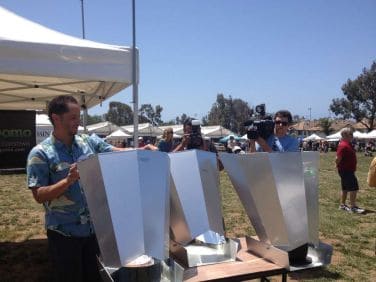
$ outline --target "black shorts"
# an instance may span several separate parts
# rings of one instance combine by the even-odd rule
[[[354,172],[346,171],[339,171],[340,179],[341,177],[341,182],[342,190],[347,191],[355,191],[359,190],[358,180],[357,179]]]

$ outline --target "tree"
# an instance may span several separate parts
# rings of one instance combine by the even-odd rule
[[[176,124],[183,124],[184,122],[188,117],[188,115],[184,113],[179,117],[178,115],[176,118]]]
[[[87,121],[86,125],[97,124],[95,123],[103,122],[104,120],[103,116],[99,115],[94,115],[92,116],[88,114],[87,117]],[[83,125],[83,115],[81,115],[81,120],[80,124]]]
[[[130,106],[126,104],[119,102],[110,102],[109,107],[109,109],[106,115],[106,120],[111,122],[119,126],[128,125],[133,123],[133,112]]]
[[[376,61],[374,61],[369,69],[364,68],[362,73],[354,80],[348,79],[346,83],[342,86],[342,90],[346,98],[337,98],[332,100],[332,104],[330,106],[330,110],[337,116],[341,116],[344,118],[353,118],[367,127],[368,131],[372,130],[374,126],[374,121],[376,114]]]
[[[171,125],[175,125],[176,124],[176,120],[174,119],[170,119],[172,120],[165,121],[159,125],[165,125],[163,126]]]
[[[139,110],[140,114],[140,118],[139,116],[140,123],[144,123],[148,122],[153,123],[157,123],[154,125],[158,125],[163,123],[163,121],[161,119],[161,112],[163,111],[163,107],[159,106],[161,105],[156,105],[154,109],[151,104],[142,104]]]
[[[243,126],[244,121],[248,120],[252,111],[247,102],[240,99],[233,99],[230,95],[228,99],[221,93],[217,95],[216,102],[212,106],[211,110],[209,112],[207,117],[207,121],[209,125],[220,125],[231,130],[232,131],[240,134],[244,134],[245,130]]]
[[[324,131],[325,135],[329,135],[330,134],[332,130],[331,125],[331,121],[327,118],[323,118],[319,119],[319,125],[322,129]]]
[[[209,124],[208,120],[208,116],[206,115],[202,117],[201,121],[201,125],[204,126],[208,126]]]

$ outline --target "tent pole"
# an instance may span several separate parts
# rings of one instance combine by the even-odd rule
[[[81,12],[82,28],[82,38],[85,39],[85,26],[84,11],[84,0],[81,0]]]
[[[88,112],[87,108],[86,103],[85,95],[82,95],[81,98],[81,107],[83,111],[83,122],[84,132],[86,135],[87,131],[87,124],[88,116]]]
[[[136,18],[135,11],[135,0],[132,0],[132,34],[133,38],[132,59],[132,81],[133,103],[133,107],[134,115],[133,119],[134,127],[134,147],[137,148],[138,146],[138,86],[137,77],[136,70],[137,72],[136,63],[137,63],[136,56],[137,55],[136,48],[136,23],[135,16]]]

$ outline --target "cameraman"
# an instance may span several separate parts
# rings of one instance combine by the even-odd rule
[[[175,152],[192,149],[198,149],[208,151],[216,154],[217,158],[217,164],[219,171],[222,171],[224,168],[222,163],[218,157],[218,153],[214,145],[215,144],[209,144],[212,142],[206,142],[204,138],[202,137],[201,132],[201,128],[198,120],[190,119],[192,118],[187,118],[183,124],[183,130],[184,134],[181,143],[172,151]]]
[[[208,150],[204,141],[204,140],[201,135],[200,125],[193,125],[191,121],[200,123],[199,122],[198,120],[190,119],[192,118],[188,118],[184,121],[183,126],[183,134],[184,134],[181,142],[173,151],[173,152],[184,151],[182,150],[193,149],[199,149],[207,151]]]
[[[292,121],[292,116],[290,112],[286,110],[279,110],[274,116],[274,134],[270,135],[266,140],[261,137],[257,137],[257,139],[249,139],[250,147],[250,152],[263,152],[299,152],[299,143],[297,139],[291,136],[287,135],[288,130],[290,125]]]

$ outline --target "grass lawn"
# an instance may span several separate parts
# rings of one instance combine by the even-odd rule
[[[358,168],[357,175],[361,189],[358,195],[358,205],[367,210],[363,215],[353,214],[338,210],[339,198],[339,178],[334,168],[334,153],[321,154],[320,169],[320,239],[324,242],[331,244],[334,249],[331,266],[289,274],[288,280],[330,281],[336,280],[345,281],[376,281],[376,188],[369,188],[366,183],[367,172],[371,158],[358,154]],[[47,255],[47,243],[44,228],[44,214],[42,206],[34,202],[30,191],[25,188],[25,174],[18,175],[0,175],[0,281],[49,281],[48,271],[50,267]],[[255,234],[226,173],[221,173],[221,186],[227,237],[237,237]]]

